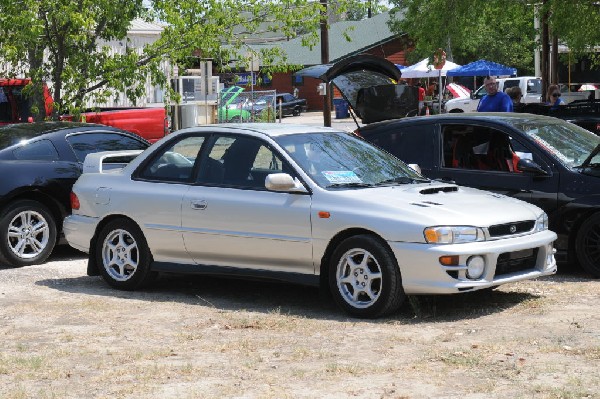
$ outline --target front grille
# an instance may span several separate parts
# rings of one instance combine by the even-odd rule
[[[498,237],[523,233],[531,231],[535,225],[535,221],[531,220],[527,221],[522,221],[498,225],[489,226],[488,230],[491,237]]]
[[[503,253],[498,257],[495,275],[498,276],[526,270],[535,269],[538,251],[538,247],[534,249],[530,249],[513,252]]]

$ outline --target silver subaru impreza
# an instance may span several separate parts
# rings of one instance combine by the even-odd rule
[[[553,244],[556,234],[548,230],[547,214],[535,206],[506,196],[426,179],[398,159],[354,135],[333,129],[287,124],[238,124],[195,127],[172,133],[139,155],[122,169],[104,171],[103,165],[108,159],[133,155],[122,152],[92,154],[85,159],[84,172],[74,186],[71,198],[73,211],[63,224],[69,245],[89,253],[88,275],[102,275],[106,282],[117,289],[132,290],[145,286],[162,272],[201,273],[282,280],[328,288],[339,306],[354,317],[380,317],[396,311],[408,295],[461,293],[556,273]]]

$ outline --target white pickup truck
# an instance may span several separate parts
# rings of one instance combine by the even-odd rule
[[[524,77],[504,78],[497,79],[498,87],[498,91],[505,91],[509,88],[516,86],[520,87],[523,94],[522,103],[540,103],[542,90],[541,78],[529,76]],[[445,112],[451,113],[470,112],[476,112],[479,101],[486,93],[485,86],[481,86],[474,92],[472,92],[470,98],[461,98],[449,100],[445,104]],[[561,98],[567,103],[576,100],[580,100],[587,99],[587,94],[584,92],[571,92],[563,91],[563,87],[561,87]]]

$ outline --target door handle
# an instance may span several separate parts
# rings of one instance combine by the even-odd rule
[[[204,200],[192,200],[191,203],[191,208],[195,210],[203,210],[207,208],[207,202]]]

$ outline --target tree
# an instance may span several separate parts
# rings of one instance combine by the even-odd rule
[[[56,113],[81,109],[86,99],[103,102],[113,94],[123,92],[133,101],[144,93],[145,84],[148,78],[153,84],[168,87],[167,77],[160,64],[166,60],[173,64],[186,64],[194,53],[226,65],[232,60],[243,62],[243,56],[247,51],[245,41],[250,35],[266,31],[279,33],[285,37],[295,37],[301,29],[307,33],[303,38],[304,45],[315,45],[319,39],[320,3],[307,0],[148,0],[149,7],[141,0],[13,0],[0,2],[0,60],[9,65],[13,75],[24,74],[31,77],[33,82],[30,92],[37,100],[39,113],[35,119],[42,118],[41,85],[43,81],[50,81]],[[137,51],[127,41],[127,31],[132,21],[137,18],[147,21],[158,21],[165,27],[159,40]],[[285,66],[285,58],[275,48],[261,54],[262,62],[273,68]],[[108,45],[110,41],[122,42],[125,50],[121,53],[113,53]],[[347,4],[357,0],[339,0],[339,11],[344,12]]]
[[[535,7],[538,6],[540,20],[547,15],[547,26],[555,41],[568,46],[575,57],[587,54],[596,46],[600,45],[600,31],[594,28],[600,24],[600,3],[596,0],[544,0],[536,2],[525,0],[390,0],[395,7],[391,27],[393,31],[407,33],[413,38],[415,45],[414,57],[430,56],[437,47],[444,47],[448,53],[454,55],[454,62],[463,63],[483,58],[516,67],[520,74],[530,74],[534,72],[533,57],[534,49],[542,43],[536,42],[536,33],[541,36],[542,31],[536,32],[533,26]]]
[[[516,67],[520,72],[533,73],[533,54],[535,33],[533,27],[533,8],[520,1],[490,0],[390,0],[393,5],[391,29],[398,33],[407,33],[414,41],[414,60],[432,55],[437,48],[445,48],[449,58],[458,63],[466,63],[482,58]]]

